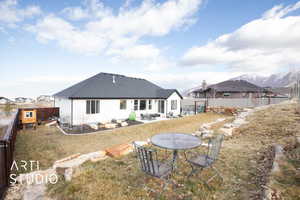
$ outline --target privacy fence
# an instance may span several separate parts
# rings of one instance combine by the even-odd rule
[[[187,113],[188,114],[196,114],[202,112],[203,112],[205,107],[225,107],[242,108],[246,108],[262,106],[267,105],[280,103],[284,101],[288,100],[288,98],[215,98],[203,99],[191,98],[189,99],[183,99],[181,105],[183,114]]]
[[[299,80],[292,86],[291,91],[290,97],[291,96],[293,98],[298,98],[300,101],[300,80]]]
[[[11,169],[10,171],[14,158],[13,153],[14,153],[17,131],[19,130],[20,126],[19,116],[22,110],[23,109],[19,109],[14,113],[12,115],[12,119],[7,128],[4,134],[0,139],[0,200],[4,199],[4,194],[9,185],[10,181],[10,177]],[[37,112],[37,120],[40,121],[46,121],[51,118],[60,116],[59,115],[59,108],[36,108]]]
[[[13,155],[18,127],[19,122],[18,118],[19,114],[19,110],[13,114],[13,119],[11,123],[8,126],[3,137],[4,138],[0,138],[0,199],[2,199],[6,190],[9,185],[9,180],[10,170],[13,160]]]

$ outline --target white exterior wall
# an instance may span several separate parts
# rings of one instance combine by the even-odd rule
[[[167,113],[172,112],[175,116],[180,114],[181,102],[181,98],[175,91],[167,100]],[[172,110],[171,107],[171,102],[172,100],[176,100],[177,102],[177,108],[176,110]]]
[[[72,100],[70,99],[64,98],[60,98],[56,97],[55,100],[55,107],[59,107],[60,121],[63,123],[67,123],[71,124],[71,114],[72,104]]]
[[[152,108],[150,111],[148,105],[148,100],[150,99],[145,99],[147,100],[146,105],[146,110],[138,110],[134,111],[134,105],[134,99],[127,99],[127,105],[125,110],[121,110],[120,107],[120,100],[118,99],[111,99],[107,100],[103,99],[99,99],[100,103],[100,113],[94,114],[86,114],[86,100],[80,100],[74,99],[73,102],[73,125],[78,125],[83,124],[103,122],[107,122],[113,119],[127,119],[133,110],[136,114],[137,118],[140,118],[140,114],[146,114],[157,113],[158,107],[158,101],[153,99],[152,102]]]
[[[158,103],[159,99],[152,99],[152,109],[149,109],[148,99],[146,99],[146,110],[134,110],[134,99],[127,99],[127,104],[126,109],[122,110],[120,108],[120,99],[99,99],[100,105],[100,113],[94,114],[86,114],[86,101],[88,100],[82,99],[73,99],[73,100],[62,98],[55,98],[55,106],[60,108],[60,117],[62,123],[69,123],[75,125],[94,123],[111,121],[113,119],[126,119],[129,117],[130,113],[134,111],[139,119],[141,114],[151,114],[158,113]],[[165,113],[160,113],[162,117],[165,117],[168,112],[173,112],[174,115],[180,115],[180,107],[181,99],[178,94],[174,92],[167,100],[162,99],[165,103]],[[177,110],[171,110],[171,100],[177,100]],[[137,100],[140,103],[141,98]],[[73,120],[71,116],[73,111]],[[139,108],[139,103],[138,107]]]

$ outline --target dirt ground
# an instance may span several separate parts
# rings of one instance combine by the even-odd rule
[[[165,192],[160,194],[162,183],[156,179],[143,174],[140,170],[136,159],[133,154],[116,159],[109,159],[95,163],[87,163],[80,168],[71,182],[60,181],[58,184],[49,186],[49,193],[59,199],[129,199],[193,199],[197,200],[201,199],[205,200],[210,199],[226,200],[231,199],[261,199],[267,176],[261,176],[262,171],[269,167],[262,165],[264,159],[268,159],[268,149],[274,144],[288,145],[295,136],[300,134],[300,116],[296,109],[297,104],[285,104],[275,105],[265,110],[258,111],[254,114],[248,117],[249,123],[243,126],[236,132],[234,136],[225,140],[223,144],[219,161],[214,164],[220,171],[224,178],[222,183],[218,178],[210,183],[211,189],[202,184],[199,178],[206,179],[211,175],[211,170],[204,171],[201,175],[188,179],[186,177],[190,170],[189,166],[184,162],[181,155],[179,169],[172,178],[175,186],[169,186]],[[298,199],[287,194],[286,199]],[[290,187],[290,185],[286,185],[282,187]],[[198,151],[206,150],[202,148]]]

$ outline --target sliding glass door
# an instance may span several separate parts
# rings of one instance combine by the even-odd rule
[[[160,113],[164,113],[165,111],[165,101],[163,100],[159,100],[158,103],[158,112]]]

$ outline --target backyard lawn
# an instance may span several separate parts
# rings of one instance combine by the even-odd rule
[[[267,165],[269,158],[271,144],[278,143],[284,145],[291,144],[294,140],[296,135],[300,135],[299,113],[295,111],[296,104],[283,104],[268,108],[267,110],[262,110],[249,117],[250,123],[242,126],[234,136],[225,140],[221,152],[220,159],[215,165],[221,172],[224,177],[224,182],[216,179],[210,183],[211,189],[210,191],[196,176],[186,180],[186,176],[190,170],[189,166],[185,163],[183,157],[180,158],[180,163],[172,179],[174,184],[169,186],[165,192],[161,194],[162,182],[146,175],[139,169],[138,163],[133,153],[118,159],[108,159],[95,163],[87,162],[77,170],[71,182],[66,182],[62,179],[57,185],[49,185],[48,189],[48,193],[57,199],[112,199],[116,200],[147,199],[192,199],[199,200],[216,199],[220,200],[224,199],[262,199],[265,185],[268,178],[268,171],[271,167]],[[173,130],[190,132],[194,130],[199,126],[201,115],[175,121],[161,122],[163,129],[155,130],[154,125],[145,126],[141,127],[140,133],[148,132],[138,139],[146,138],[154,133]],[[299,199],[300,193],[299,173],[296,169],[300,167],[295,165],[293,171],[289,169],[278,179],[284,199]],[[208,178],[211,171],[207,169],[200,177],[204,179]],[[137,132],[132,128],[132,133],[137,136]],[[204,151],[206,147],[202,147],[197,151]],[[120,141],[129,140],[128,136]],[[174,127],[175,123],[179,126]],[[168,123],[170,126],[166,127]],[[297,156],[299,156],[299,150]]]
[[[52,166],[53,162],[59,159],[78,153],[87,153],[102,150],[115,145],[126,143],[130,143],[136,140],[145,140],[153,135],[163,132],[179,132],[192,133],[199,129],[200,124],[213,121],[224,116],[212,113],[204,113],[197,115],[175,119],[162,121],[146,124],[128,127],[107,131],[100,132],[89,135],[64,135],[55,127],[50,127],[40,126],[35,130],[27,130],[18,132],[15,154],[16,160],[34,160],[39,161],[42,168],[47,168]]]
[[[265,110],[261,110],[248,117],[249,122],[238,129],[233,136],[225,140],[221,149],[220,160],[214,164],[221,172],[224,178],[223,182],[217,178],[210,183],[211,189],[202,184],[197,176],[187,179],[186,177],[190,170],[181,153],[177,170],[172,177],[173,183],[162,193],[162,182],[141,172],[137,161],[133,153],[119,158],[109,158],[95,163],[86,162],[74,172],[72,181],[68,182],[62,179],[56,185],[48,185],[48,195],[56,199],[84,199],[88,200],[99,199],[129,200],[134,199],[170,199],[201,200],[216,199],[220,200],[235,199],[262,199],[269,175],[271,157],[273,144],[281,144],[286,147],[294,143],[295,136],[300,136],[300,110],[297,104],[291,103],[272,106]],[[211,113],[207,113],[194,116],[118,129],[90,135],[74,136],[63,135],[56,127],[38,127],[37,131],[31,130],[22,131],[18,134],[16,148],[16,160],[38,160],[43,168],[50,167],[54,161],[76,153],[86,153],[104,149],[117,144],[128,143],[135,140],[144,140],[157,133],[166,132],[182,132],[191,133],[196,131],[202,123],[213,121],[224,116]],[[276,176],[272,176],[272,180],[276,180],[275,189],[280,188],[282,197],[286,199],[299,199],[300,193],[300,186],[299,161],[289,161],[289,166]],[[212,170],[206,170],[199,177],[206,180],[211,174]],[[300,146],[296,150],[292,150],[294,158],[300,158]],[[201,152],[205,151],[207,147],[200,147],[197,151]],[[224,122],[215,125],[214,130],[218,129]]]

